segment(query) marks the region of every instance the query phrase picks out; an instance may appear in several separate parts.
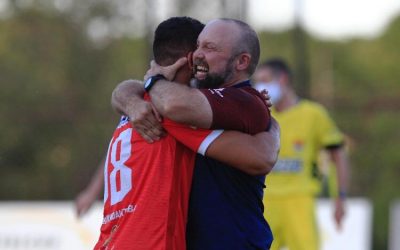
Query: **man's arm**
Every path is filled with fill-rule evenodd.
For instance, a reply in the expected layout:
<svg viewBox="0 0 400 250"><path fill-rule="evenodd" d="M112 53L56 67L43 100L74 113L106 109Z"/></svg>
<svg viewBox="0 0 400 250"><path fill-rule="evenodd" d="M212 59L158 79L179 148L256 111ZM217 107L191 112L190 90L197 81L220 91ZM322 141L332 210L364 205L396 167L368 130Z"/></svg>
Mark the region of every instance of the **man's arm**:
<svg viewBox="0 0 400 250"><path fill-rule="evenodd" d="M76 198L75 203L75 207L78 218L85 214L97 199L103 189L104 183L104 166L106 157L104 157L100 162L95 173L92 177L90 182L86 188L80 192Z"/></svg>
<svg viewBox="0 0 400 250"><path fill-rule="evenodd" d="M119 84L113 91L111 101L112 107L120 114L128 116L134 128L146 141L151 143L155 140L159 140L164 135L164 131L160 123L161 122L161 118L151 102L143 100L144 90L142 83L137 80L126 80Z"/></svg>
<svg viewBox="0 0 400 250"><path fill-rule="evenodd" d="M161 115L177 122L186 124L202 128L210 128L212 123L213 114L210 103L204 94L199 89L191 88L185 85L167 81L168 80L159 80L153 87L149 93L153 104L157 110Z"/></svg>
<svg viewBox="0 0 400 250"><path fill-rule="evenodd" d="M348 170L349 166L347 156L344 145L344 139L343 135L339 130L329 115L327 111L324 107L320 105L316 105L315 114L314 121L315 119L317 125L315 129L316 135L319 139L321 144L327 149L330 159L335 166L336 167L338 191L338 196L335 202L335 208L334 217L336 222L337 228L340 230L343 217L345 213L344 206L345 197L347 192L348 184Z"/></svg>
<svg viewBox="0 0 400 250"><path fill-rule="evenodd" d="M151 142L160 138L163 134L163 130L160 124L160 115L167 117L175 121L203 128L210 128L212 121L212 112L211 107L207 99L199 90L190 88L184 85L166 81L160 80L153 87L150 92L150 97L153 99L151 103L143 100L144 89L142 82L135 80L127 80L120 83L114 90L112 94L111 103L112 107L120 114L127 115L130 119L134 127L138 132L146 141Z"/></svg>
<svg viewBox="0 0 400 250"><path fill-rule="evenodd" d="M219 90L211 94L207 92L208 96L199 90L181 84L160 80L155 83L149 92L152 99L153 107L147 103L139 108L133 108L139 102L144 101L137 97L143 94L143 87L141 83L137 81L129 80L122 83L114 90L112 98L112 104L117 111L127 114L130 118L132 123L142 137L149 142L159 139L161 133L159 125L156 121L161 119L153 119L155 113L160 112L162 116L166 117L178 122L202 128L222 128L242 131L254 134L262 131L266 128L269 115L269 112L264 103L260 103L257 97L246 94L242 94L236 95L231 93L225 100ZM144 78L161 73L169 79L173 79L176 71L187 62L187 58L181 58L175 64L165 67L161 67L152 62L151 67ZM228 112L218 107L222 105L229 107ZM136 115L131 112L136 111L140 113ZM264 97L265 100L268 104L268 97ZM211 105L210 100L212 100L213 106Z"/></svg>
<svg viewBox="0 0 400 250"><path fill-rule="evenodd" d="M137 80L125 80L119 84L112 92L111 104L114 109L120 114L129 116L130 112L131 114L133 109L134 110L138 103L144 102L143 98L144 92L143 84Z"/></svg>
<svg viewBox="0 0 400 250"><path fill-rule="evenodd" d="M238 169L250 175L263 175L269 172L276 162L280 146L280 130L278 124L274 120L269 132L263 132L253 136L236 131L211 130L199 129L195 129L189 126L180 124L165 118L163 124L168 133L174 137L180 142L193 151L220 161L230 166Z"/></svg>
<svg viewBox="0 0 400 250"><path fill-rule="evenodd" d="M280 148L280 129L278 123L273 119L269 132L263 132L253 136L235 131L224 131L216 140L211 143L206 152L206 156L216 159L240 170L250 175L266 175L271 171L277 160Z"/></svg>
<svg viewBox="0 0 400 250"><path fill-rule="evenodd" d="M188 63L186 57L182 57L173 64L168 66L161 66L151 60L150 67L144 78L146 79L157 74L162 74L167 80L159 80L154 84L149 92L152 101L156 109L161 115L179 123L183 123L193 126L207 129L211 127L213 115L211 107L207 99L202 92L197 89L188 87L188 82L178 83L171 81L175 78L176 72Z"/></svg>
<svg viewBox="0 0 400 250"><path fill-rule="evenodd" d="M338 188L338 196L335 202L335 218L338 229L341 229L342 220L345 214L344 203L346 196L348 188L349 174L349 166L347 154L343 146L333 149L329 149L329 153L332 160L336 167L337 178Z"/></svg>

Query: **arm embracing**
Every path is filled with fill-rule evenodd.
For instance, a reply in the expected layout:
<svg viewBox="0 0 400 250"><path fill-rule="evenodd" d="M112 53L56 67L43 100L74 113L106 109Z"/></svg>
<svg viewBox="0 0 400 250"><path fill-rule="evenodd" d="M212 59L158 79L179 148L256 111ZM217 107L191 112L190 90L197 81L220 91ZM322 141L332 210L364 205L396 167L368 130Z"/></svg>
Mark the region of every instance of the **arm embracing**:
<svg viewBox="0 0 400 250"><path fill-rule="evenodd" d="M146 101L143 99L144 89L142 83L137 80L126 80L119 84L112 93L111 103L115 110L121 114L128 116L136 131L148 142L152 142L159 139L164 135L164 131L160 123L161 118L151 102Z"/></svg>
<svg viewBox="0 0 400 250"><path fill-rule="evenodd" d="M133 109L138 102L144 102L143 97L144 91L143 86L141 82L137 80L125 80L119 84L112 92L111 103L112 107L120 114L129 116L130 111Z"/></svg>
<svg viewBox="0 0 400 250"><path fill-rule="evenodd" d="M177 122L186 124L202 128L210 128L213 115L211 107L207 99L202 92L197 89L191 88L185 85L167 81L165 80L159 80L151 90L150 95L153 103L157 110L161 115Z"/></svg>
<svg viewBox="0 0 400 250"><path fill-rule="evenodd" d="M262 132L253 136L235 131L226 131L215 140L209 147L206 152L206 155L230 165L250 175L263 175L267 174L271 171L277 160L280 147L280 129L278 124L273 118L271 127L269 132Z"/></svg>
<svg viewBox="0 0 400 250"><path fill-rule="evenodd" d="M173 64L168 66L161 66L152 61L151 64L151 68L146 72L145 79L156 74L161 74L169 80L160 80L153 86L149 92L153 103L158 112L163 116L177 122L186 124L202 128L210 128L212 121L212 111L207 99L199 90L190 88L186 85L188 80L179 79L183 81L178 83L172 81L175 77L177 72L182 68L187 66L187 58L183 57L178 60Z"/></svg>

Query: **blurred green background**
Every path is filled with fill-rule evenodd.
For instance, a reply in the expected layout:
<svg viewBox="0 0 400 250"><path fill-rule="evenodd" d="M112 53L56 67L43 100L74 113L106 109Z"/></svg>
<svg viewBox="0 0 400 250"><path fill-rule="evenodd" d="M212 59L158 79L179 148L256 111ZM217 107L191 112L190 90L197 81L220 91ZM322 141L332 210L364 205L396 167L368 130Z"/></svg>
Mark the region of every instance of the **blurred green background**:
<svg viewBox="0 0 400 250"><path fill-rule="evenodd" d="M162 19L151 16L152 11L146 11L154 1L139 1L129 9L121 9L121 2L117 4L112 1L57 1L43 0L17 1L2 1L8 5L0 16L0 166L3 173L0 177L0 200L61 200L72 199L87 183L108 146L108 141L119 118L110 107L111 92L118 82L130 78L142 79L151 57L149 43L153 29ZM371 39L353 39L342 41L332 41L320 40L307 34L300 26L281 32L268 32L259 30L262 51L261 60L273 56L281 56L287 59L295 69L299 90L305 95L324 104L330 111L336 122L349 138L349 147L352 169L350 196L362 196L371 200L374 208L373 231L373 250L387 249L389 210L390 202L399 198L400 160L400 112L400 16L391 22L381 36ZM177 14L194 16L205 22L210 18L201 15L191 8L190 1L178 1ZM233 12L224 12L226 1L221 1L214 11L208 14L212 17L228 16L246 19ZM129 18L125 14L132 10L139 15Z"/></svg>

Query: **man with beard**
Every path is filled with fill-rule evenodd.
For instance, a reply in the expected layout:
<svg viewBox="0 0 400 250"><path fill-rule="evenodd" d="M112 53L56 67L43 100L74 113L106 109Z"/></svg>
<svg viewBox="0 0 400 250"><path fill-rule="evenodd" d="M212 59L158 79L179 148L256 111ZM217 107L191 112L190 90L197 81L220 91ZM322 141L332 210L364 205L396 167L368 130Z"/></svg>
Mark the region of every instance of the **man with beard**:
<svg viewBox="0 0 400 250"><path fill-rule="evenodd" d="M149 250L164 249L177 250L186 248L185 233L189 194L194 161L195 151L239 167L250 166L267 170L273 165L277 155L277 148L269 147L267 141L276 142L275 135L269 136L262 133L254 137L233 131L212 131L192 128L164 119L162 124L169 134L153 144L146 143L133 128L128 117L123 116L112 138L105 161L104 176L105 187L104 196L104 214L100 238L94 249L138 249ZM190 18L180 17L169 19L160 24L155 33L154 52L156 61L163 65L168 65L181 57L192 53L195 47L196 38L203 27L201 23ZM188 82L191 76L191 69L186 65L178 72L174 78L177 82ZM272 161L268 159L260 148L272 153ZM232 144L230 152L224 152L226 147ZM147 106L152 104L142 101L141 106ZM188 147L185 147L174 138L178 139ZM243 142L245 149L238 144Z"/></svg>
<svg viewBox="0 0 400 250"><path fill-rule="evenodd" d="M208 23L199 36L197 47L193 54L193 64L195 75L198 81L198 86L206 89L199 90L167 81L173 79L175 74L182 66L191 65L192 61L183 58L170 67L160 67L154 63L148 73L145 88L158 112L169 119L201 128L225 128L254 133L267 130L269 125L267 122L269 113L259 93L251 87L249 79L256 67L259 59L259 42L256 33L246 24L240 21L231 19L217 19ZM268 171L245 166L240 168L235 168L215 160L197 154L190 199L187 232L187 249L239 249L269 249L272 241L272 235L269 227L263 216L262 200L265 176ZM132 97L143 90L143 86L124 82L114 91L113 102L115 107L132 117L135 104ZM157 140L162 132L155 128L156 124L148 122L153 113L149 109L148 116L142 113L140 119L134 119L133 124L145 137ZM249 103L258 103L258 108L249 108ZM232 145L228 145L225 150L230 152Z"/></svg>

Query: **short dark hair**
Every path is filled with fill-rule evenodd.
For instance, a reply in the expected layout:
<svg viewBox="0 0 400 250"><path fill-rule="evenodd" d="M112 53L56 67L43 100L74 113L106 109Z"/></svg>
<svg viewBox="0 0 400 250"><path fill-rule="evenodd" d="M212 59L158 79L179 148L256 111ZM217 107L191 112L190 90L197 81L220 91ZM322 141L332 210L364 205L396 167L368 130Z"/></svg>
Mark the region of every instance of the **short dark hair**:
<svg viewBox="0 0 400 250"><path fill-rule="evenodd" d="M190 52L196 50L197 39L200 33L204 29L204 24L197 20L189 17L183 16L185 17L173 17L166 20L159 24L155 31L153 46L153 52L155 61L161 65L168 65L172 64L181 57L186 56Z"/></svg>
<svg viewBox="0 0 400 250"><path fill-rule="evenodd" d="M288 77L290 82L292 79L292 72L286 61L280 58L271 58L261 63L258 67L259 68L269 68L272 72L273 76L277 77L278 76L282 74L286 74Z"/></svg>

